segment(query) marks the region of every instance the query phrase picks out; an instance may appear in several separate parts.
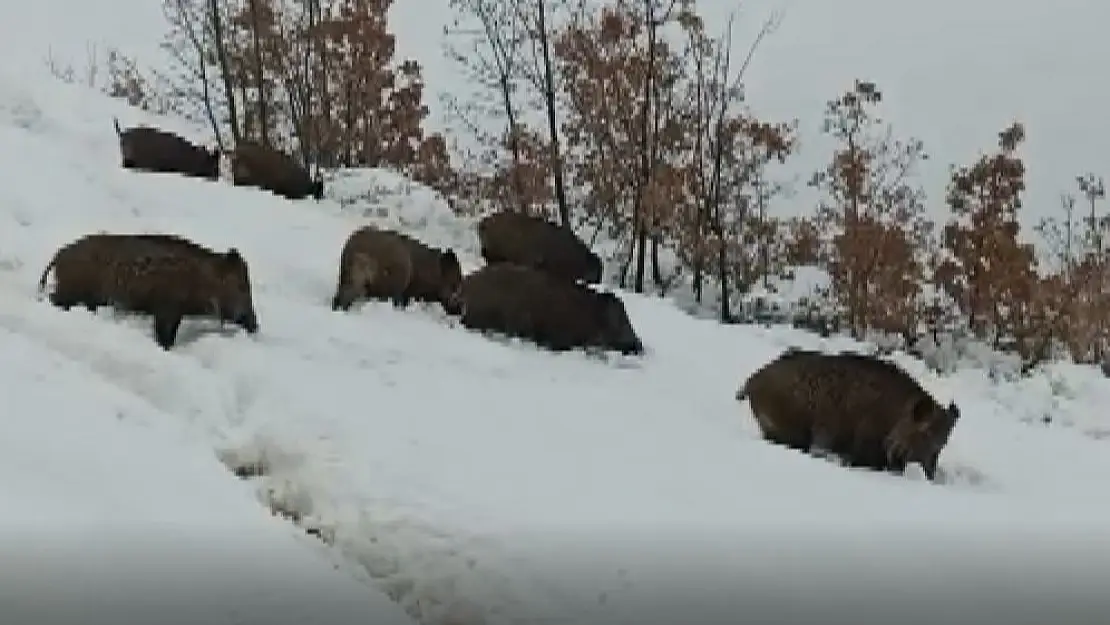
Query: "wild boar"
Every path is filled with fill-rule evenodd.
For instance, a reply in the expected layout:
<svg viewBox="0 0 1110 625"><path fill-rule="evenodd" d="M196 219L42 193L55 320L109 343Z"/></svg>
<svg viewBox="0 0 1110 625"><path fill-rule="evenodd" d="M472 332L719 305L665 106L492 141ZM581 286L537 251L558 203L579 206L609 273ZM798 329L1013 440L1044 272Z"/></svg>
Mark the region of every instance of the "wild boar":
<svg viewBox="0 0 1110 625"><path fill-rule="evenodd" d="M439 303L449 315L457 315L459 311L457 295L462 281L462 270L457 256L452 249L437 249L429 246L418 240L399 233L395 234L404 242L408 249L413 270L408 291L409 296L416 301Z"/></svg>
<svg viewBox="0 0 1110 625"><path fill-rule="evenodd" d="M529 303L539 289L536 285L544 276L531 268L505 263L487 265L464 277L460 288L458 305L461 315L461 325L472 330L500 332L508 336L534 340L536 335L534 306Z"/></svg>
<svg viewBox="0 0 1110 625"><path fill-rule="evenodd" d="M581 285L581 289L586 290L594 294L598 308L597 314L599 315L605 345L625 355L640 355L644 353L644 345L635 330L628 315L623 300L614 293L606 291L592 291Z"/></svg>
<svg viewBox="0 0 1110 625"><path fill-rule="evenodd" d="M119 139L122 166L127 169L150 172L165 173L176 173L191 177L218 180L220 156L218 151L210 150L197 146L180 136L170 132L146 126L133 127L126 130L121 130L117 117L112 119Z"/></svg>
<svg viewBox="0 0 1110 625"><path fill-rule="evenodd" d="M559 279L573 282L580 280L590 285L601 282L602 264L599 257L569 228L557 225L541 218L513 212L498 212L484 218L477 224L482 256L488 264L507 262L532 267L545 272Z"/></svg>
<svg viewBox="0 0 1110 625"><path fill-rule="evenodd" d="M620 299L614 294L595 291L584 285L562 281L534 268L508 263L499 263L486 266L464 277L460 294L460 309L463 326L474 330L493 331L533 341L538 345L556 351L584 348L612 349L625 354L641 354L644 346L633 329Z"/></svg>
<svg viewBox="0 0 1110 625"><path fill-rule="evenodd" d="M806 452L820 451L837 455L851 466L901 473L910 462L920 463L929 480L935 480L938 460L961 413L955 403L942 406L905 371L893 363L874 357L853 353L830 354L792 348L753 373L735 396L738 401L747 400L765 440Z"/></svg>
<svg viewBox="0 0 1110 625"><path fill-rule="evenodd" d="M560 281L547 276L550 282L537 293L531 305L539 307L535 310L536 330L536 340L540 345L556 351L560 351L584 347L618 351L625 355L642 354L643 345L633 329L622 301L615 293L594 290L585 285Z"/></svg>
<svg viewBox="0 0 1110 625"><path fill-rule="evenodd" d="M332 303L333 310L348 310L355 301L361 298L380 300L390 300L398 309L407 306L410 300L409 290L414 271L408 244L393 232L367 225L360 228L349 236L341 252L339 274L336 290Z"/></svg>
<svg viewBox="0 0 1110 625"><path fill-rule="evenodd" d="M98 233L83 236L59 248L41 274L38 286L40 292L44 290L47 277L53 268L55 275L56 287L49 297L52 303L67 310L76 305L83 305L91 311L110 302L101 276L105 267L113 266L145 254L185 254L203 257L216 252L181 236L169 234L147 234Z"/></svg>
<svg viewBox="0 0 1110 625"><path fill-rule="evenodd" d="M254 186L271 192L287 199L297 200L310 196L317 200L322 199L324 191L323 181L318 177L313 179L307 170L299 164L289 155L256 142L243 140L239 142L231 153L231 161L233 184L240 186Z"/></svg>
<svg viewBox="0 0 1110 625"><path fill-rule="evenodd" d="M61 248L44 271L39 283L40 290L45 287L46 276L53 266L56 284L49 301L64 310L80 303L91 309L106 304L123 311L153 315L155 342L168 351L174 344L183 317L212 317L241 326L250 334L257 333L259 326L253 303L248 264L234 247L221 254L174 235L88 235Z"/></svg>

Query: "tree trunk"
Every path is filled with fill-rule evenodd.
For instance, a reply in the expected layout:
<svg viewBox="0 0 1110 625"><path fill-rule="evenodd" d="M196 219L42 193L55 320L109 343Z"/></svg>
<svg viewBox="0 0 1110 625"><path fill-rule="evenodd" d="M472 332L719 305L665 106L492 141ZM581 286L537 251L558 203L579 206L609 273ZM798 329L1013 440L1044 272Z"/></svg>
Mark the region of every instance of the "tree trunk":
<svg viewBox="0 0 1110 625"><path fill-rule="evenodd" d="M550 149L556 198L560 222L564 227L570 227L570 217L563 175L557 125L554 79L546 21L546 8L544 0L538 0L538 18L539 34L543 57L545 102L550 140Z"/></svg>
<svg viewBox="0 0 1110 625"><path fill-rule="evenodd" d="M718 240L717 261L721 295L720 310L720 321L727 323L731 321L729 284L727 266L727 247L725 243L722 210L722 186L724 142L724 124L728 106L727 89L722 79L722 87L719 94L719 107L713 134L715 139L713 145L714 152L712 189L714 229ZM722 77L728 77L731 54L730 48L726 46L722 66Z"/></svg>
<svg viewBox="0 0 1110 625"><path fill-rule="evenodd" d="M258 0L249 0L249 8L251 19L253 59L257 97L259 132L259 141L264 146L270 147L268 98L265 87L265 74L261 44L260 21Z"/></svg>
<svg viewBox="0 0 1110 625"><path fill-rule="evenodd" d="M208 0L207 7L215 41L215 49L228 108L229 122L234 143L238 144L242 137L242 130L239 119L235 94L227 51L222 19L220 11L219 0Z"/></svg>
<svg viewBox="0 0 1110 625"><path fill-rule="evenodd" d="M322 163L328 166L335 166L335 147L333 134L327 131L333 128L332 116L333 110L332 95L330 91L329 75L330 63L327 53L327 43L323 32L320 27L323 21L322 9L320 0L307 0L311 12L310 21L312 28L311 34L315 49L316 65L320 73L319 97L321 109L319 118L314 121L314 131L313 136L315 141L317 170Z"/></svg>
<svg viewBox="0 0 1110 625"><path fill-rule="evenodd" d="M657 289L660 295L665 294L665 286L664 281L660 267L659 257L659 253L662 241L662 237L659 233L654 233L651 238L651 248L652 274L653 282Z"/></svg>
<svg viewBox="0 0 1110 625"><path fill-rule="evenodd" d="M644 85L640 110L641 133L640 154L640 169L636 197L633 210L636 263L633 287L636 293L643 293L646 255L647 223L645 205L646 195L651 183L651 161L650 148L652 140L650 135L651 125L651 114L655 53L655 43L657 32L655 21L653 0L645 0L645 18L648 28L648 47L647 54L648 62L645 74Z"/></svg>
<svg viewBox="0 0 1110 625"><path fill-rule="evenodd" d="M345 108L344 113L345 125L342 135L343 152L346 166L350 167L354 165L355 156L355 112L353 99L354 95L354 86L352 80L348 76L345 87Z"/></svg>
<svg viewBox="0 0 1110 625"><path fill-rule="evenodd" d="M696 191L694 195L694 223L692 229L692 251L693 289L696 303L700 304L703 300L703 276L705 260L705 207L708 201L705 180L704 144L706 130L708 126L703 92L704 82L704 66L700 53L696 58L696 73L695 96L696 100L695 119L694 167Z"/></svg>
<svg viewBox="0 0 1110 625"><path fill-rule="evenodd" d="M507 118L509 131L509 138L513 169L512 178L513 189L516 196L516 208L522 213L528 213L528 208L524 192L523 182L521 176L521 160L519 134L515 112L512 103L508 71L503 69L500 78L500 84L503 102Z"/></svg>

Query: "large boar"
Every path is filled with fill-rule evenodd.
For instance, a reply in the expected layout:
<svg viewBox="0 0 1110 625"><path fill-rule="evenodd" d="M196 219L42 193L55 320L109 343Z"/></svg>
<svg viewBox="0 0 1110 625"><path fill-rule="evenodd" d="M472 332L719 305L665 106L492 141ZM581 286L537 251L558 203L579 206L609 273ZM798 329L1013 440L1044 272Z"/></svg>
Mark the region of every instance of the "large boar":
<svg viewBox="0 0 1110 625"><path fill-rule="evenodd" d="M241 326L250 333L257 333L259 326L253 303L248 265L235 247L221 254L174 235L88 235L61 248L44 271L39 283L40 289L44 288L47 274L53 267L56 285L49 299L54 305L64 309L80 304L92 309L102 305L110 305L120 310L153 315L155 341L166 350L174 345L183 317L212 317Z"/></svg>
<svg viewBox="0 0 1110 625"><path fill-rule="evenodd" d="M535 340L536 328L534 308L529 302L536 297L537 284L544 276L531 268L505 263L484 266L463 278L458 300L462 326L474 330L499 332L509 336Z"/></svg>
<svg viewBox="0 0 1110 625"><path fill-rule="evenodd" d="M151 127L142 126L121 130L118 119L112 118L119 139L122 167L131 170L164 173L177 173L187 176L215 180L219 180L219 152L206 149L195 145L178 135Z"/></svg>
<svg viewBox="0 0 1110 625"><path fill-rule="evenodd" d="M37 288L42 291L50 271L54 269L56 286L49 298L54 305L67 309L76 305L84 306L92 311L101 306L109 304L109 293L106 289L102 276L105 267L114 266L143 255L162 254L174 254L189 255L201 258L215 254L213 250L178 235L155 233L124 234L120 233L98 233L83 236L59 248L41 274Z"/></svg>
<svg viewBox="0 0 1110 625"><path fill-rule="evenodd" d="M581 280L589 284L595 284L601 282L602 266L600 259L571 229L551 223L541 218L513 212L498 212L484 218L477 224L482 256L488 264L507 262L536 268L562 280L573 281Z"/></svg>
<svg viewBox="0 0 1110 625"><path fill-rule="evenodd" d="M396 233L367 225L360 228L349 236L340 254L339 273L336 290L332 303L333 310L348 310L355 301L361 298L380 300L390 300L397 307L406 307L410 300L409 290L413 275L413 265L408 244Z"/></svg>
<svg viewBox="0 0 1110 625"><path fill-rule="evenodd" d="M457 296L462 282L462 270L457 256L452 249L437 249L429 246L420 241L396 232L396 234L408 248L412 269L412 274L408 290L408 296L417 301L439 303L448 314L455 315L459 313Z"/></svg>
<svg viewBox="0 0 1110 625"><path fill-rule="evenodd" d="M620 299L612 293L597 292L584 285L562 281L534 268L506 263L486 266L465 277L460 292L460 309L463 326L471 329L494 331L530 340L553 351L592 347L619 351L624 354L641 354L644 346L633 329Z"/></svg>
<svg viewBox="0 0 1110 625"><path fill-rule="evenodd" d="M853 353L830 354L791 348L752 374L735 396L738 401L747 401L766 440L800 450L831 452L853 466L900 473L912 462L921 464L929 480L935 480L938 459L961 413L954 403L942 406L906 372L893 363L873 357Z"/></svg>
<svg viewBox="0 0 1110 625"><path fill-rule="evenodd" d="M287 154L252 141L243 140L237 144L231 155L231 163L233 183L240 186L254 186L271 192L282 197L295 200L311 196L318 201L323 197L324 189L322 180L311 178L308 171Z"/></svg>

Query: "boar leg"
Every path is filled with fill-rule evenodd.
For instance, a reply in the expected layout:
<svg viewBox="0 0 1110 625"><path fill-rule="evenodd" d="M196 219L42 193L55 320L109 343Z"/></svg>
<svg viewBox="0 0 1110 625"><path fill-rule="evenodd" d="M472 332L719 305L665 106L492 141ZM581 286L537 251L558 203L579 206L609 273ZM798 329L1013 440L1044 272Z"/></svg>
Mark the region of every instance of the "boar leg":
<svg viewBox="0 0 1110 625"><path fill-rule="evenodd" d="M412 299L407 289L391 298L393 306L398 309L403 309L407 308Z"/></svg>
<svg viewBox="0 0 1110 625"><path fill-rule="evenodd" d="M69 311L76 304L81 303L75 298L63 295L59 292L55 292L48 295L48 300L55 306L65 311Z"/></svg>
<svg viewBox="0 0 1110 625"><path fill-rule="evenodd" d="M939 454L934 454L921 462L922 467L926 476L929 481L936 481L936 477Z"/></svg>
<svg viewBox="0 0 1110 625"><path fill-rule="evenodd" d="M179 327L182 320L182 316L179 312L167 310L161 310L154 314L154 331L156 343L164 349L168 350L174 345Z"/></svg>
<svg viewBox="0 0 1110 625"><path fill-rule="evenodd" d="M87 294L62 291L59 290L52 293L48 296L48 300L55 306L68 312L73 306L82 305L91 313L96 313L98 306L98 299Z"/></svg>
<svg viewBox="0 0 1110 625"><path fill-rule="evenodd" d="M806 441L799 440L798 438L785 435L773 428L769 427L762 432L762 437L766 442L777 445L796 451L803 453L809 453L812 446Z"/></svg>
<svg viewBox="0 0 1110 625"><path fill-rule="evenodd" d="M857 440L847 459L847 464L851 467L877 471L896 472L896 464L887 459L885 450L875 447L869 441L863 440Z"/></svg>
<svg viewBox="0 0 1110 625"><path fill-rule="evenodd" d="M829 459L838 457L835 451L835 435L828 428L822 427L817 427L814 430L810 446L806 451L815 456Z"/></svg>
<svg viewBox="0 0 1110 625"><path fill-rule="evenodd" d="M348 311L358 296L360 289L353 285L349 284L341 284L337 289L336 293L332 301L332 309L336 311Z"/></svg>

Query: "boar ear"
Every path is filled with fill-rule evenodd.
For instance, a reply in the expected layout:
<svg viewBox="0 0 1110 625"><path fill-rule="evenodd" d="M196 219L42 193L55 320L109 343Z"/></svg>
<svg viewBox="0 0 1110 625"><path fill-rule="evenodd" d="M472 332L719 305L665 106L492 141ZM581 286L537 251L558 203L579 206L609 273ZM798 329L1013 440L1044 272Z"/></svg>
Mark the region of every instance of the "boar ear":
<svg viewBox="0 0 1110 625"><path fill-rule="evenodd" d="M228 249L223 256L224 261L230 264L239 264L243 262L242 256L237 249L233 247Z"/></svg>
<svg viewBox="0 0 1110 625"><path fill-rule="evenodd" d="M946 410L948 414L952 421L958 420L960 416L960 411L958 407L954 402L950 402Z"/></svg>

